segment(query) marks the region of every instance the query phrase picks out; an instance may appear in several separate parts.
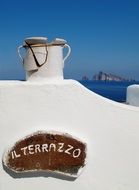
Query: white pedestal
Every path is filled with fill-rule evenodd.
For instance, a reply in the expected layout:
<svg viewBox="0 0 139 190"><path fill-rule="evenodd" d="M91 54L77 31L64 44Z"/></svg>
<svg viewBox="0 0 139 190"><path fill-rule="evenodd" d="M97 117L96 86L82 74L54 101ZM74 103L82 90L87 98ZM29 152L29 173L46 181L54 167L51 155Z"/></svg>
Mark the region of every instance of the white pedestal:
<svg viewBox="0 0 139 190"><path fill-rule="evenodd" d="M139 85L132 85L128 87L127 90L127 98L126 102L130 105L134 106L138 106L139 108Z"/></svg>

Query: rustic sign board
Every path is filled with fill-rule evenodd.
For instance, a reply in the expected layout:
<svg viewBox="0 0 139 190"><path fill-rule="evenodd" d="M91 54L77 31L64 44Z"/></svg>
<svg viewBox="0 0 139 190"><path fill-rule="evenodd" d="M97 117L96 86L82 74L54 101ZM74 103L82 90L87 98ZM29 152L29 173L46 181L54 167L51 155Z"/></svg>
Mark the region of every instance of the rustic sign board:
<svg viewBox="0 0 139 190"><path fill-rule="evenodd" d="M35 133L30 135L22 139L15 143L15 145L7 151L4 155L3 160L3 164L11 170L18 173L20 172L39 171L49 171L61 173L65 175L69 175L75 177L77 177L84 166L85 165L86 153L86 144L75 138L67 134L63 134L55 132L37 132Z"/></svg>

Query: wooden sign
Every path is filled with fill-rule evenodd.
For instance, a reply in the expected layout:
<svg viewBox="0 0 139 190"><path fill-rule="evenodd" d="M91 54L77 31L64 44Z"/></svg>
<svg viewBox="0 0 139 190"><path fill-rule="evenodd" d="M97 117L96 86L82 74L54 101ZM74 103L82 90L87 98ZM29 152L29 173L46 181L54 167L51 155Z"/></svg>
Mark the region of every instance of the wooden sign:
<svg viewBox="0 0 139 190"><path fill-rule="evenodd" d="M54 132L50 133L42 132L38 132L28 136L23 139L16 142L14 146L5 153L3 160L3 164L11 170L18 173L18 172L39 171L51 171L61 173L65 175L69 175L75 177L79 176L78 175L80 170L84 167L85 163L86 155L86 144L75 138L67 134L62 134Z"/></svg>

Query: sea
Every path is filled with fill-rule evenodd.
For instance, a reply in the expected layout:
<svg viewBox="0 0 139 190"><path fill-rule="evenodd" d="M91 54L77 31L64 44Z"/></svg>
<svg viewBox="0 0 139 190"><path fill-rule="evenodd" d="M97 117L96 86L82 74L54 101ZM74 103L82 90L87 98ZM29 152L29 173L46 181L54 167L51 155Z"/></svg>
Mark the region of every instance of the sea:
<svg viewBox="0 0 139 190"><path fill-rule="evenodd" d="M134 82L122 81L119 82L115 81L99 81L83 80L85 81L81 80L83 81L79 81L80 83L90 90L102 96L115 101L120 102L126 102L126 97L127 87L134 84L139 84L139 82L136 82L132 81Z"/></svg>

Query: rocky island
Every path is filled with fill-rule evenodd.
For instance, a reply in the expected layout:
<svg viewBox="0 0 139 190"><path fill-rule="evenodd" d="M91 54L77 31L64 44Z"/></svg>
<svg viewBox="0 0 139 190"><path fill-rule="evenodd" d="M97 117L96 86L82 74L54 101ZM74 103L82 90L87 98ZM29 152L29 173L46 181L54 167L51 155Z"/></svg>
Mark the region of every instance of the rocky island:
<svg viewBox="0 0 139 190"><path fill-rule="evenodd" d="M107 72L100 71L99 73L94 75L92 79L92 80L99 81L118 81L116 82L124 81L122 82L126 81L130 82L131 81L135 81L135 80L130 78L126 78L116 75L109 73L105 73ZM82 80L88 80L90 79L86 76L84 76L83 75Z"/></svg>
<svg viewBox="0 0 139 190"><path fill-rule="evenodd" d="M101 71L99 73L93 76L93 80L109 81L135 81L133 79L125 78L120 76L114 75L110 73L106 73Z"/></svg>

